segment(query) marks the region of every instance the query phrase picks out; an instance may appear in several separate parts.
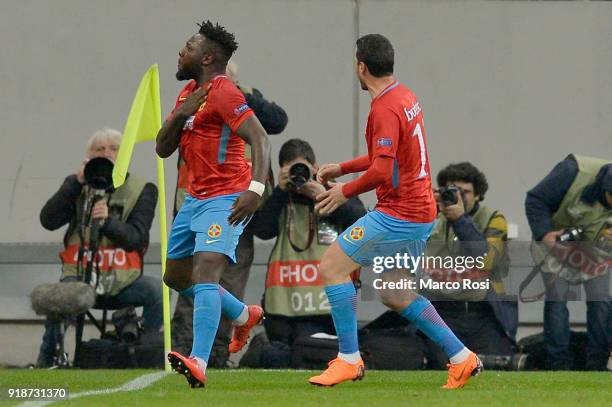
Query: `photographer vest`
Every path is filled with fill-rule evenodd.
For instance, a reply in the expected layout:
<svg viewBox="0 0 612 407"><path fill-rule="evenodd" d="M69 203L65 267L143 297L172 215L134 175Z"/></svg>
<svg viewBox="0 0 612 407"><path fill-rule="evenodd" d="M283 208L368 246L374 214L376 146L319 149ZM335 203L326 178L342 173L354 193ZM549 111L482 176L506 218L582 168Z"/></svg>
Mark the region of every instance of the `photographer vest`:
<svg viewBox="0 0 612 407"><path fill-rule="evenodd" d="M94 264L91 283L96 289L97 295L115 295L136 280L141 275L143 263L142 258L145 252L133 251L127 251L118 247L106 237L101 234L99 242L99 249L97 254L94 258ZM75 227L69 228L64 239L65 248L59 255L62 262L62 278L69 276L77 276L79 272L77 265L79 256L79 250L82 245L87 248L89 231L85 231L85 242L81 242L79 232L85 198L89 187L84 186L83 191L77 200L76 205L77 210ZM117 216L122 222L126 222L145 186L146 182L130 174L123 185L111 194L108 202L109 216ZM82 258L82 273L87 269L87 259Z"/></svg>
<svg viewBox="0 0 612 407"><path fill-rule="evenodd" d="M554 230L564 229L581 226L584 232L582 242L556 246L553 253L542 243L533 243L531 248L533 258L543 272L558 274L570 282L577 283L605 274L610 265L610 253L612 249L612 209L606 209L597 199L592 206L580 198L587 187L594 183L599 172L602 167L612 162L596 158L573 155L578 164L578 172L573 182L564 197L558 209L552 216Z"/></svg>
<svg viewBox="0 0 612 407"><path fill-rule="evenodd" d="M340 232L339 228L324 218L316 217L312 204L290 203L282 209L279 221L279 230L275 245L269 259L266 280L264 306L266 313L291 317L304 316L325 315L330 313L330 307L318 269L321 257L330 244L334 242Z"/></svg>
<svg viewBox="0 0 612 407"><path fill-rule="evenodd" d="M507 275L509 264L507 253L504 253L504 257L494 265L492 270L488 271L482 270L476 267L468 268L461 272L451 269L438 267L440 262L436 264L430 264L435 262L428 260L429 268L423 267L422 280L430 280L442 282L451 282L455 281L461 283L461 289L446 289L424 290L424 293L430 294L432 299L441 300L466 301L481 301L487 298L488 288L463 288L464 280L473 283L485 282L489 278L490 286L496 292L501 294L506 293L501 279ZM440 215L429 239L426 256L437 256L435 258L450 259L460 255L457 244L459 243L453 229L448 223L445 217ZM498 213L481 204L472 218L478 231L484 234L491 221Z"/></svg>

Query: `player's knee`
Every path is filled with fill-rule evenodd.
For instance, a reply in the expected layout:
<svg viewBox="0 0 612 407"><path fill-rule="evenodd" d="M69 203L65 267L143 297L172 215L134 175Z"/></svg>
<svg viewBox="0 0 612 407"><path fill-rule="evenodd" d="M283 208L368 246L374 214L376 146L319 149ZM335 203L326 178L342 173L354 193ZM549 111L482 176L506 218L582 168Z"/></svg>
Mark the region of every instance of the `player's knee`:
<svg viewBox="0 0 612 407"><path fill-rule="evenodd" d="M172 273L167 270L164 274L163 278L164 284L173 289L177 289L177 281L176 277L173 276Z"/></svg>
<svg viewBox="0 0 612 407"><path fill-rule="evenodd" d="M222 273L228 265L227 257L223 254L214 252L198 252L194 258L193 278L195 283L211 283L218 284Z"/></svg>
<svg viewBox="0 0 612 407"><path fill-rule="evenodd" d="M405 302L402 298L398 298L399 296L395 293L389 291L391 290L381 290L379 293L381 302L387 307L392 310L397 312L401 312L405 307Z"/></svg>
<svg viewBox="0 0 612 407"><path fill-rule="evenodd" d="M191 280L191 270L187 268L192 266L187 262L183 262L175 260L168 259L166 263L166 269L164 273L163 280L166 285L171 288L175 290L180 291L185 289L192 285Z"/></svg>
<svg viewBox="0 0 612 407"><path fill-rule="evenodd" d="M321 261L319 267L319 274L322 281L325 285L334 284L339 277L341 277L341 270L339 270L336 264L328 257L324 256Z"/></svg>

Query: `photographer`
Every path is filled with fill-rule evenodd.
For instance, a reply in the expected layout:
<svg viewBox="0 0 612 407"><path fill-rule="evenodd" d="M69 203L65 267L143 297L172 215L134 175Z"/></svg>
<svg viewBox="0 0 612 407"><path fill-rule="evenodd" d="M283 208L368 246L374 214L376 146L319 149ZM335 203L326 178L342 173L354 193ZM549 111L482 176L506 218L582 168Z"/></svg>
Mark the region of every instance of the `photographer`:
<svg viewBox="0 0 612 407"><path fill-rule="evenodd" d="M481 259L480 264L458 267L461 263L457 262L455 268L447 268L436 265L424 268L423 278L439 282L461 282L461 289L435 289L423 290L423 294L429 298L441 316L460 339L476 353L483 355L512 355L514 346L517 326L516 300L506 297L502 279L508 273L508 261L506 248L507 234L507 222L502 213L481 204L488 189L485 175L468 161L456 164L451 164L439 172L437 179L439 190L435 193L439 207L438 221L431 235L426 255L441 258L451 256L456 259L468 256ZM443 369L447 357L432 343L434 355L428 358L430 367ZM479 288L466 287L463 282L467 282Z"/></svg>
<svg viewBox="0 0 612 407"><path fill-rule="evenodd" d="M318 264L326 248L335 241L341 231L353 223L366 212L359 198L352 198L327 217L319 217L314 210L315 197L326 190L314 177L318 168L312 147L304 140L292 139L284 143L279 152L279 184L250 222L252 233L262 239L277 239L269 259L264 298L264 308L266 312L265 326L267 339L257 336L241 362L241 366L276 368L291 366L292 345L297 338L319 332L334 333L334 327L323 285L318 274Z"/></svg>
<svg viewBox="0 0 612 407"><path fill-rule="evenodd" d="M543 180L527 193L525 204L526 213L535 243L531 246L534 260L542 275L546 289L544 309L544 336L548 357L548 367L553 370L566 370L573 367L569 349L570 336L569 317L567 306L571 285L583 284L587 299L587 333L586 370L606 370L612 337L612 315L609 291L609 274L605 265L610 265L612 242L612 163L608 160L579 156L571 154L555 166ZM579 256L561 256L568 249L575 253L581 252L594 263L605 266L588 268L581 264L574 264L573 259Z"/></svg>
<svg viewBox="0 0 612 407"><path fill-rule="evenodd" d="M121 135L117 130L105 128L94 133L88 142L86 156L77 173L67 177L58 191L47 202L40 212L40 220L43 227L52 231L68 224L64 239L64 250L59 254L62 261L61 282L83 280L87 259L83 255L84 249L93 241L99 241L99 250L94 257L94 266L91 283L95 287L98 301L103 300L111 307L134 306L143 306L144 331L158 331L162 323L162 302L161 279L154 278L142 275L143 257L149 242L149 233L157 200L157 187L130 174L122 186L96 201L91 186L87 184L85 176L87 163L93 158L102 157L114 162L118 152ZM37 363L37 367L48 367L52 365L59 332L59 322L48 318L45 324L45 331ZM85 213L84 207L91 205L91 214ZM93 236L96 227L100 236Z"/></svg>

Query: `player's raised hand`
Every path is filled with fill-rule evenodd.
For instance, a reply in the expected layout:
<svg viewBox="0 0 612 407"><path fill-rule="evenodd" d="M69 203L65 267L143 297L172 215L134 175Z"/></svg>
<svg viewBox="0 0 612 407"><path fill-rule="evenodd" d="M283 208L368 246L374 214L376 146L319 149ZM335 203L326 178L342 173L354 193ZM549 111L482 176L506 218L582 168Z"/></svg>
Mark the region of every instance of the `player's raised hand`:
<svg viewBox="0 0 612 407"><path fill-rule="evenodd" d="M342 191L342 187L345 183L338 182L333 184L332 188L318 195L315 199L319 202L315 205L315 209L321 216L327 216L334 212L337 208L344 204L348 199L344 195Z"/></svg>
<svg viewBox="0 0 612 407"><path fill-rule="evenodd" d="M232 206L232 211L228 219L229 223L234 226L248 219L253 215L257 208L259 203L260 197L257 193L247 190L240 195L236 200Z"/></svg>
<svg viewBox="0 0 612 407"><path fill-rule="evenodd" d="M325 186L331 180L339 177L343 175L340 165L335 163L329 163L331 164L326 164L320 167L317 172L317 181Z"/></svg>
<svg viewBox="0 0 612 407"><path fill-rule="evenodd" d="M177 114L179 114L188 117L196 113L202 104L206 102L211 87L211 83L206 87L201 87L195 91L190 94L186 99L184 103L178 108Z"/></svg>

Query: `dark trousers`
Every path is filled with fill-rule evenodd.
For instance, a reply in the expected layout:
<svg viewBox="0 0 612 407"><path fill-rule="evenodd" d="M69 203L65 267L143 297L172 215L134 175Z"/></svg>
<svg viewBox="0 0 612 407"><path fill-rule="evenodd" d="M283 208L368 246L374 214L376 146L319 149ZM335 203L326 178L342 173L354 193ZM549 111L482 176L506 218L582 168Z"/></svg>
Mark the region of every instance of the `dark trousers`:
<svg viewBox="0 0 612 407"><path fill-rule="evenodd" d="M106 303L109 308L116 309L131 305L136 307L143 306L143 325L146 331L159 331L163 321L163 303L161 279L143 275L115 296L111 297ZM43 367L51 366L59 335L60 335L60 321L47 318L37 363L38 366ZM77 281L77 277L66 277L60 282L72 282Z"/></svg>
<svg viewBox="0 0 612 407"><path fill-rule="evenodd" d="M570 285L564 278L557 278L549 273L542 273L546 286L546 301L544 305L544 338L546 346L548 359L548 367L553 370L566 370L572 368L572 358L569 351L570 337L569 314L567 307L568 295L570 291ZM594 278L583 283L587 299L587 343L586 370L606 370L612 342L612 307L609 292L609 274Z"/></svg>
<svg viewBox="0 0 612 407"><path fill-rule="evenodd" d="M253 237L246 229L241 236L236 249L237 264L229 265L221 275L220 285L241 301L244 297L245 290L254 256L254 248ZM172 349L182 354L188 355L191 353L193 337L193 299L179 295L172 321ZM232 333L232 325L230 320L223 315L217 333L209 361L210 367L224 367L229 356L228 347Z"/></svg>
<svg viewBox="0 0 612 407"><path fill-rule="evenodd" d="M505 334L487 301L474 302L454 301L438 301L432 303L442 318L458 338L468 348L477 354L496 355L512 355L514 351L513 341ZM434 369L445 369L449 359L439 346L427 339L427 352L428 367Z"/></svg>

